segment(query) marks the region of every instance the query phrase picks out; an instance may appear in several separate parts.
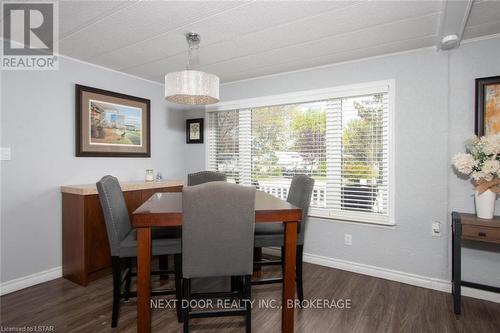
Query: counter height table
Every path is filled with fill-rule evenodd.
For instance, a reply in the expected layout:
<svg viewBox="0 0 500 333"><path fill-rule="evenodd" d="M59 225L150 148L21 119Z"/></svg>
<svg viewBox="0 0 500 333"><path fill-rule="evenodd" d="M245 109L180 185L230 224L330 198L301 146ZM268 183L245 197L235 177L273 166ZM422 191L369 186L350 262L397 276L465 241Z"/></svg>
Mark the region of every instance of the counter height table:
<svg viewBox="0 0 500 333"><path fill-rule="evenodd" d="M156 193L133 212L133 225L137 230L138 253L137 262L137 331L141 333L147 333L151 331L150 286L151 252L151 227L169 227L182 226L182 193ZM295 274L297 235L298 222L302 219L302 210L285 201L264 192L257 191L255 205L255 223L283 222L285 237L284 242L285 262L283 283L282 314L282 332L291 333L294 329Z"/></svg>

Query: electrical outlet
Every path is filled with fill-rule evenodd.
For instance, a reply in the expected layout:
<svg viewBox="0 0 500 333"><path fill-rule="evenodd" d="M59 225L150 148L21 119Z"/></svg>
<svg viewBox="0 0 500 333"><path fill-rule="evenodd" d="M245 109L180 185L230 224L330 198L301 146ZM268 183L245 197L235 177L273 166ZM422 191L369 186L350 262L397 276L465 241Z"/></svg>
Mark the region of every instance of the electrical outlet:
<svg viewBox="0 0 500 333"><path fill-rule="evenodd" d="M350 234L345 234L345 245L350 245L348 246L352 245L352 235Z"/></svg>
<svg viewBox="0 0 500 333"><path fill-rule="evenodd" d="M436 221L432 223L432 236L437 237L441 236L441 223Z"/></svg>

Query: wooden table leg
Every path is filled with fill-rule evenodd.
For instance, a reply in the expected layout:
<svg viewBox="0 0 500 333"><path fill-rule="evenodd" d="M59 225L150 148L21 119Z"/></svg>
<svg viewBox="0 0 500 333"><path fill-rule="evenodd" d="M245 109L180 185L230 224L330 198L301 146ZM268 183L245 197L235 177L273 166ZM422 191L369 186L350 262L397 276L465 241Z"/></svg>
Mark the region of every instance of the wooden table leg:
<svg viewBox="0 0 500 333"><path fill-rule="evenodd" d="M262 248L258 247L257 247L255 248L254 249L254 262L257 261L262 261ZM261 278L262 276L262 266L257 266L259 267L254 268L253 273L253 277L256 278Z"/></svg>
<svg viewBox="0 0 500 333"><path fill-rule="evenodd" d="M143 228L137 228L137 332L143 333L147 333L151 332L151 320L150 297L151 246L151 228L147 227Z"/></svg>
<svg viewBox="0 0 500 333"><path fill-rule="evenodd" d="M297 221L293 222L285 222L285 238L284 240L285 264L283 276L283 297L282 320L282 332L287 333L292 333L294 330L294 309L295 295L296 259L297 237Z"/></svg>

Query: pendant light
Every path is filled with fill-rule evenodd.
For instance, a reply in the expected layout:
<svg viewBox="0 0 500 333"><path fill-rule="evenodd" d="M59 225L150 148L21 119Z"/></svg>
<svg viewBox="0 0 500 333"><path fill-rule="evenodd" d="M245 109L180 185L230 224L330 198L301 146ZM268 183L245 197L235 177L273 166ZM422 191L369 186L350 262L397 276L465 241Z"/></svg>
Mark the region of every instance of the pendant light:
<svg viewBox="0 0 500 333"><path fill-rule="evenodd" d="M186 38L189 46L187 66L186 70L170 73L165 76L165 97L168 101L179 104L198 105L205 105L219 102L219 79L217 75L191 69L191 64L194 50L197 50L200 42L200 36L196 33L187 33Z"/></svg>

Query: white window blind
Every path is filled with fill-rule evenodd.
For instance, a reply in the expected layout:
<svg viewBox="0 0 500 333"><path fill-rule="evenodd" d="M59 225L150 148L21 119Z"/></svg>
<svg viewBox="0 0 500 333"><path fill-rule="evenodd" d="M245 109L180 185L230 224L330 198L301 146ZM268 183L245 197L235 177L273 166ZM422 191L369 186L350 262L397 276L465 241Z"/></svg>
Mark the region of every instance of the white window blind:
<svg viewBox="0 0 500 333"><path fill-rule="evenodd" d="M208 124L208 154L207 158L209 170L216 170L225 173L230 181L239 183L240 176L239 165L239 115L239 111L234 110L212 113L209 115Z"/></svg>
<svg viewBox="0 0 500 333"><path fill-rule="evenodd" d="M229 179L238 183L257 186L261 190L286 199L293 174L306 173L315 179L310 215L346 220L376 223L389 224L390 208L389 181L389 122L388 89L379 89L379 91L362 94L338 96L305 102L244 108L237 110L208 112L208 168L226 173Z"/></svg>

